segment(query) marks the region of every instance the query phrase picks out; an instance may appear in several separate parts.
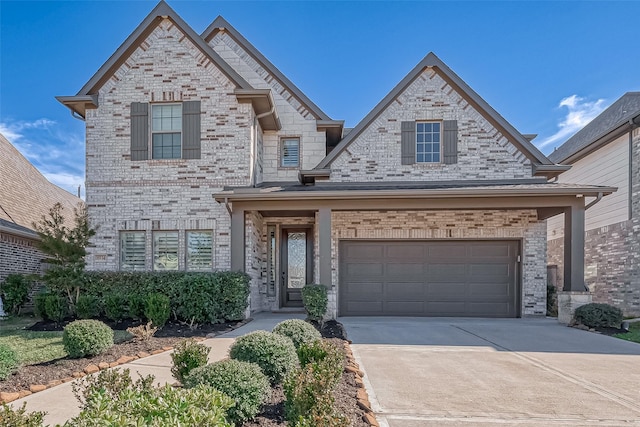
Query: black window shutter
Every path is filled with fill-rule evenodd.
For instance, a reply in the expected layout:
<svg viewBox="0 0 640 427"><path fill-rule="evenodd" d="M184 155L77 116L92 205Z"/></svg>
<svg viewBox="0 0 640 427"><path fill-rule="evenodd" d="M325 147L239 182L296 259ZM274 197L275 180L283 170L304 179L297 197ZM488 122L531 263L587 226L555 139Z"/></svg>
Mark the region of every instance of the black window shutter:
<svg viewBox="0 0 640 427"><path fill-rule="evenodd" d="M414 121L402 121L401 124L401 164L405 165L414 164L416 155L416 135L415 126L416 126Z"/></svg>
<svg viewBox="0 0 640 427"><path fill-rule="evenodd" d="M458 145L458 135L457 120L443 120L443 164L453 164L457 163Z"/></svg>
<svg viewBox="0 0 640 427"><path fill-rule="evenodd" d="M148 115L149 103L132 102L130 111L131 121L130 127L131 139L131 160L136 161L147 160L149 151L148 147L149 139L149 124Z"/></svg>
<svg viewBox="0 0 640 427"><path fill-rule="evenodd" d="M201 159L201 101L185 101L182 106L183 110L182 125L182 155L183 159Z"/></svg>

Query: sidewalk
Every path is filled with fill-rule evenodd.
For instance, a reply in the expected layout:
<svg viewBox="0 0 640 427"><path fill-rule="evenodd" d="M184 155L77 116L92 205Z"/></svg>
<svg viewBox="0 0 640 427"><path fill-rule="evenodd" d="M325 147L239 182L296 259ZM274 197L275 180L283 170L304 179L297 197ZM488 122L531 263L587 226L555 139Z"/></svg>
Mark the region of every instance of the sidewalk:
<svg viewBox="0 0 640 427"><path fill-rule="evenodd" d="M10 404L14 407L19 407L26 401L28 412L39 411L47 412L44 421L45 425L52 425L61 424L79 414L78 403L72 392L72 384L71 381L15 401ZM303 314L274 314L266 312L254 314L252 321L235 330L218 337L207 339L201 342L211 348L209 355L209 362L213 362L227 357L229 348L237 337L256 330L272 330L275 325L281 321L292 318L304 318ZM118 366L117 369L129 369L133 377L138 373L143 376L153 375L158 384L172 383L176 381L171 374L171 351L140 359Z"/></svg>

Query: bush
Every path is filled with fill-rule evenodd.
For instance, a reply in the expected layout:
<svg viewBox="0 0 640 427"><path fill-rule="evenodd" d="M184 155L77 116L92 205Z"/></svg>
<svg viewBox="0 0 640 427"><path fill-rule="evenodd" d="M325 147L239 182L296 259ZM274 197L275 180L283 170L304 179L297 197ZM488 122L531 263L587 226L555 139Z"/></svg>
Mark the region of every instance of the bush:
<svg viewBox="0 0 640 427"><path fill-rule="evenodd" d="M48 294L44 300L44 310L46 314L46 318L55 322L59 323L67 316L68 312L68 303L66 299L56 294Z"/></svg>
<svg viewBox="0 0 640 427"><path fill-rule="evenodd" d="M86 356L94 356L103 352L113 346L114 333L112 329L104 323L97 320L77 320L69 324L64 328L63 337L63 344L66 352L73 358L78 358Z"/></svg>
<svg viewBox="0 0 640 427"><path fill-rule="evenodd" d="M220 312L221 319L232 321L241 320L245 318L245 311L248 305L250 279L248 275L244 273L234 272L217 272L213 277L215 291L219 298Z"/></svg>
<svg viewBox="0 0 640 427"><path fill-rule="evenodd" d="M181 281L189 281L191 286L178 285L182 290L176 298L177 307L176 312L178 316L187 320L192 328L198 324L207 322L212 323L220 322L222 317L220 311L220 295L215 295L211 293L211 284L209 278L204 275L186 278L184 276Z"/></svg>
<svg viewBox="0 0 640 427"><path fill-rule="evenodd" d="M576 322L577 322L589 327L608 327L619 328L623 318L623 312L618 308L608 304L592 303L577 308L574 315Z"/></svg>
<svg viewBox="0 0 640 427"><path fill-rule="evenodd" d="M15 370L18 366L18 358L16 352L12 349L4 344L0 344L0 381L7 379Z"/></svg>
<svg viewBox="0 0 640 427"><path fill-rule="evenodd" d="M183 383L186 377L193 369L201 367L207 364L210 348L202 344L197 343L194 339L190 339L179 342L171 356L173 365L171 371L174 377L178 380Z"/></svg>
<svg viewBox="0 0 640 427"><path fill-rule="evenodd" d="M43 425L44 412L32 412L27 414L26 409L26 402L24 402L20 408L16 409L8 405L3 403L0 409L0 427L42 427Z"/></svg>
<svg viewBox="0 0 640 427"><path fill-rule="evenodd" d="M128 305L128 313L131 318L140 320L144 320L145 299L142 295L135 293L131 293L127 295Z"/></svg>
<svg viewBox="0 0 640 427"><path fill-rule="evenodd" d="M230 348L230 358L248 362L256 363L270 380L272 384L279 384L292 371L298 366L298 361L296 351L292 341L287 337L264 331L256 331L239 337Z"/></svg>
<svg viewBox="0 0 640 427"><path fill-rule="evenodd" d="M145 309L144 313L146 318L156 327L161 328L165 325L169 318L170 314L170 301L168 297L160 293L152 293L147 298L145 302Z"/></svg>
<svg viewBox="0 0 640 427"><path fill-rule="evenodd" d="M127 299L121 293L117 292L111 292L105 296L104 300L104 304L105 312L106 317L115 322L119 322L125 318L127 310L126 309Z"/></svg>
<svg viewBox="0 0 640 427"><path fill-rule="evenodd" d="M329 413L319 413L316 411L312 411L312 413L304 417L299 418L294 425L294 427L349 427L351 424L348 418L335 412Z"/></svg>
<svg viewBox="0 0 640 427"><path fill-rule="evenodd" d="M11 274L5 278L4 282L0 284L0 296L3 302L3 307L5 311L11 314L19 314L21 308L27 301L32 286L31 281L27 279L24 275L16 274Z"/></svg>
<svg viewBox="0 0 640 427"><path fill-rule="evenodd" d="M308 319L320 322L322 322L327 310L328 300L328 293L327 288L323 285L305 285L301 291L303 303L308 315Z"/></svg>
<svg viewBox="0 0 640 427"><path fill-rule="evenodd" d="M47 317L46 310L46 305L45 307L47 297L52 294L48 292L38 292L34 297L34 310L36 315L44 320L51 320Z"/></svg>
<svg viewBox="0 0 640 427"><path fill-rule="evenodd" d="M320 363L324 364L329 371L333 373L334 380L337 385L343 371L345 358L344 354L344 350L332 342L327 340L319 340L308 344L303 344L298 350L298 355L301 366L305 367L310 364L315 364Z"/></svg>
<svg viewBox="0 0 640 427"><path fill-rule="evenodd" d="M130 333L134 338L134 340L143 341L148 341L156 333L158 328L152 326L152 322L147 322L146 324L127 328L126 331Z"/></svg>
<svg viewBox="0 0 640 427"><path fill-rule="evenodd" d="M102 371L95 377L87 377L82 385L73 388L82 405L82 413L64 425L68 427L83 427L106 426L116 427L143 426L157 427L168 426L202 426L231 427L226 418L226 410L233 405L233 400L211 387L203 385L190 389L173 388L169 385L159 388L153 387L154 377L150 376L131 381L128 369L122 372L117 371Z"/></svg>
<svg viewBox="0 0 640 427"><path fill-rule="evenodd" d="M194 369L186 378L186 387L193 387L204 384L220 391L235 400L235 405L228 410L229 419L237 424L256 416L263 402L267 399L271 391L268 379L257 364L228 359Z"/></svg>
<svg viewBox="0 0 640 427"><path fill-rule="evenodd" d="M81 295L77 297L76 308L76 314L78 318L83 319L89 319L97 317L100 315L100 300L96 296L90 295Z"/></svg>
<svg viewBox="0 0 640 427"><path fill-rule="evenodd" d="M302 344L310 343L321 339L321 335L314 326L300 319L288 319L277 324L274 328L272 332L281 335L289 337L292 341L297 350Z"/></svg>

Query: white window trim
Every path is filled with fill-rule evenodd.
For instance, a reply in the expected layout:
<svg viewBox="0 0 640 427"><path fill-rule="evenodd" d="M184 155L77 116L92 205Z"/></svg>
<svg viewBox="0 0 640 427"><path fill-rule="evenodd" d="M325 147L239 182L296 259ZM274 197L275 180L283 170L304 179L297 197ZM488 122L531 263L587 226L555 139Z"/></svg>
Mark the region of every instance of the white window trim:
<svg viewBox="0 0 640 427"><path fill-rule="evenodd" d="M159 106L166 106L179 105L181 108L181 113L180 115L181 121L184 114L183 110L183 106L182 102L155 102L149 104L150 108L149 113L149 145L149 159L159 161L168 161L182 159L182 150L184 142L183 139L183 129L181 124L179 132L173 131L154 131L153 126L153 111L154 107ZM173 158L153 158L153 138L154 134L175 134L180 133L180 156Z"/></svg>
<svg viewBox="0 0 640 427"><path fill-rule="evenodd" d="M118 247L119 251L118 256L118 267L119 271L146 271L147 267L147 238L146 231L142 230L119 230L119 238ZM143 262L140 268L123 268L123 242L123 236L126 234L135 234L139 234L143 236Z"/></svg>
<svg viewBox="0 0 640 427"><path fill-rule="evenodd" d="M422 165L426 165L433 164L431 165L439 164L443 163L443 122L438 120L417 120L415 123L415 164ZM428 162L426 161L418 161L418 124L423 124L425 123L438 123L440 126L439 134L440 138L439 145L439 161L435 162L435 161Z"/></svg>
<svg viewBox="0 0 640 427"><path fill-rule="evenodd" d="M290 170L301 169L302 149L302 137L293 135L295 136L283 136L279 138L278 145L278 169ZM286 166L282 164L284 159L283 154L284 148L283 144L285 140L294 140L294 139L298 141L298 157L296 166Z"/></svg>
<svg viewBox="0 0 640 427"><path fill-rule="evenodd" d="M214 245L214 235L213 230L208 229L206 230L190 229L192 230L185 230L185 252L184 256L185 260L185 270L188 271L202 272L207 271L212 271L214 267L214 252L215 254ZM209 267L201 268L189 268L189 233L209 233L211 237L211 253L210 260L211 264Z"/></svg>
<svg viewBox="0 0 640 427"><path fill-rule="evenodd" d="M180 271L180 232L177 230L153 230L152 235L151 265L153 271ZM175 233L177 237L176 238L176 260L175 258L176 268L174 269L157 269L155 263L156 265L156 243L155 238L158 233Z"/></svg>

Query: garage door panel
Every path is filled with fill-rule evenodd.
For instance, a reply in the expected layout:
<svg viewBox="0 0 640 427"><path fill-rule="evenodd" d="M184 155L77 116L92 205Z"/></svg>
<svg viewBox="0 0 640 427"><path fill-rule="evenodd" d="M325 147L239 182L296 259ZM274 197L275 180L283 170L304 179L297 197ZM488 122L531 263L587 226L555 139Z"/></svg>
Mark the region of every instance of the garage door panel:
<svg viewBox="0 0 640 427"><path fill-rule="evenodd" d="M395 245L391 244L386 247L386 256L389 258L396 258L408 260L412 259L416 259L420 260L424 258L426 249L424 245L412 244L399 244Z"/></svg>
<svg viewBox="0 0 640 427"><path fill-rule="evenodd" d="M467 284L465 283L437 283L429 282L427 285L427 289L426 296L427 300L443 300L456 301L465 299Z"/></svg>
<svg viewBox="0 0 640 427"><path fill-rule="evenodd" d="M425 274L425 265L421 263L389 263L389 261L386 265L386 274L391 277L396 276L403 276L420 277Z"/></svg>
<svg viewBox="0 0 640 427"><path fill-rule="evenodd" d="M466 257L467 251L466 244L457 244L439 245L428 245L428 251L427 256L432 259L445 258L449 259L454 258L462 258Z"/></svg>
<svg viewBox="0 0 640 427"><path fill-rule="evenodd" d="M375 262L361 263L363 262L355 262L347 265L345 273L347 278L354 277L368 277L373 276L378 277L383 275L384 267L382 262L373 263Z"/></svg>
<svg viewBox="0 0 640 427"><path fill-rule="evenodd" d="M430 281L437 282L458 283L456 282L464 281L468 274L466 264L458 262L452 262L448 264L444 264L439 262L438 264L428 264L427 274Z"/></svg>
<svg viewBox="0 0 640 427"><path fill-rule="evenodd" d="M511 274L511 270L510 265L502 263L486 264L478 264L474 263L468 265L470 275L474 277L482 277L487 278L490 280L498 280L502 279L509 278Z"/></svg>
<svg viewBox="0 0 640 427"><path fill-rule="evenodd" d="M384 254L384 247L376 244L376 245L364 243L365 244L362 243L343 247L344 255L350 259L355 259L353 260L362 259L381 259Z"/></svg>
<svg viewBox="0 0 640 427"><path fill-rule="evenodd" d="M499 296L505 300L509 298L511 293L511 287L509 283L469 283L468 295L480 298L487 298Z"/></svg>
<svg viewBox="0 0 640 427"><path fill-rule="evenodd" d="M410 283L406 282L387 282L385 289L385 299L390 301L405 300L423 300L425 295L425 284L422 282L414 282Z"/></svg>
<svg viewBox="0 0 640 427"><path fill-rule="evenodd" d="M383 282L357 282L351 281L346 283L346 287L348 291L346 293L347 297L351 296L353 298L382 298L384 293L384 286Z"/></svg>
<svg viewBox="0 0 640 427"><path fill-rule="evenodd" d="M470 246L470 257L495 258L504 258L510 256L510 246L502 244L482 244L478 245Z"/></svg>

